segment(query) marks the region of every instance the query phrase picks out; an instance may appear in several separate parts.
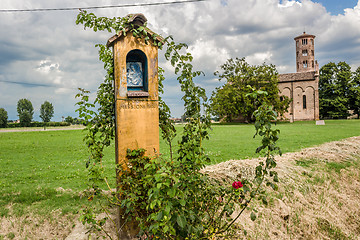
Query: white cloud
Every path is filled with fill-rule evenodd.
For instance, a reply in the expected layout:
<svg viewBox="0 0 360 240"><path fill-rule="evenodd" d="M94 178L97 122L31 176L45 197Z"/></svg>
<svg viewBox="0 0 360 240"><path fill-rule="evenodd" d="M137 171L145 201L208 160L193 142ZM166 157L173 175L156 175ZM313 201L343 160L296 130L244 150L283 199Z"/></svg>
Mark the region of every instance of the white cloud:
<svg viewBox="0 0 360 240"><path fill-rule="evenodd" d="M286 8L291 7L295 4L299 4L297 5L301 6L301 2L296 1L292 1L284 0L283 2L278 4L278 7L281 8Z"/></svg>
<svg viewBox="0 0 360 240"><path fill-rule="evenodd" d="M51 61L49 60L41 60L36 68L36 71L38 71L42 73L47 74L55 72L56 73L60 73L59 68L59 64L57 63L51 63Z"/></svg>
<svg viewBox="0 0 360 240"><path fill-rule="evenodd" d="M209 72L214 71L213 65L214 66L218 66L224 63L224 60L228 59L230 56L227 49L224 48L218 45L217 44L214 40L209 39L205 40L201 38L199 38L189 47L189 51L187 52L190 52L194 58L194 64L196 67L198 69Z"/></svg>
<svg viewBox="0 0 360 240"><path fill-rule="evenodd" d="M271 58L273 54L269 51L265 52L257 53L255 53L247 57L246 60L249 63L253 65L258 65L263 63L266 62L268 63L271 62Z"/></svg>

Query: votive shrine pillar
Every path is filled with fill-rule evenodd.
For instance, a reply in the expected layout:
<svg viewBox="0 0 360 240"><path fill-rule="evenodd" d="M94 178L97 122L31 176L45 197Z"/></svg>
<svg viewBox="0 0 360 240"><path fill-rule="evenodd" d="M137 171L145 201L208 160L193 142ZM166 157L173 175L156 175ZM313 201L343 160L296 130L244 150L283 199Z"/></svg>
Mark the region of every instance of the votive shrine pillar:
<svg viewBox="0 0 360 240"><path fill-rule="evenodd" d="M116 146L116 163L120 165L122 169L128 169L127 148L132 150L142 148L146 150L146 156L155 157L159 152L159 118L158 95L158 49L150 39L146 45L144 38L138 38L133 36L129 29L126 35L121 32L109 39L107 45L113 47L114 65L114 86L115 90L116 138L115 142ZM130 223L122 230L121 239L130 239L136 235L138 231L136 223ZM141 14L130 15L129 23L133 23L137 27L146 23L146 18ZM149 35L154 33L147 29ZM118 182L118 186L121 186L121 182Z"/></svg>

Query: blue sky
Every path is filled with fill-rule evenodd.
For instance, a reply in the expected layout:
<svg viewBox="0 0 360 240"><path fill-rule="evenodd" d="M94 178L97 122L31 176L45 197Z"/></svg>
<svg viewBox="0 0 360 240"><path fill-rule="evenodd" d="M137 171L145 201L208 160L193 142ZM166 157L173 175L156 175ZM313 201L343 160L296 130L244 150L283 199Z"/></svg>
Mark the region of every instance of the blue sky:
<svg viewBox="0 0 360 240"><path fill-rule="evenodd" d="M333 15L343 14L345 8L354 8L357 4L358 1L356 0L316 0L314 1L322 4L322 5L326 7L327 11L331 13Z"/></svg>
<svg viewBox="0 0 360 240"><path fill-rule="evenodd" d="M103 9L92 11L99 16L124 16L130 13L144 13L148 20L148 26L154 31L164 36L173 35L176 41L187 43L194 58L194 69L205 71L205 76L195 79L197 83L205 88L209 97L213 90L223 84L213 74L228 58L243 57L251 64L275 64L279 73L295 72L295 47L294 38L304 32L316 35L315 44L315 57L321 66L330 62L346 61L354 70L360 66L360 5L358 1L340 0L336 1L318 0L207 0L203 2L161 6ZM17 120L16 104L19 99L26 98L32 102L35 109L34 120L40 120L39 108L44 101L50 101L55 107L54 121L61 121L61 117L71 116L76 117L75 96L79 87L94 91L102 81L105 73L94 44L104 43L114 34L103 32L95 33L75 24L77 11L60 12L0 13L0 108L5 108L10 119ZM81 1L65 0L42 1L36 0L1 0L0 9L58 8L63 7L78 7L127 4L136 2L133 0L85 0ZM164 53L159 51L159 63L166 71L165 92L163 96L170 107L173 116L180 117L183 111L182 95L170 64L163 57ZM172 0L137 0L136 3L157 2L164 2Z"/></svg>

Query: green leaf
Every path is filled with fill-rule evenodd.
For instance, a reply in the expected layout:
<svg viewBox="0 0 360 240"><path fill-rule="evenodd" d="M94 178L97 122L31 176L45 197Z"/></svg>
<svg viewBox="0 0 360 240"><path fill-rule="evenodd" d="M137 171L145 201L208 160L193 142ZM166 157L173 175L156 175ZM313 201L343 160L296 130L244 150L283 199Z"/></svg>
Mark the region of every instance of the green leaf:
<svg viewBox="0 0 360 240"><path fill-rule="evenodd" d="M263 204L267 205L268 203L268 202L265 196L263 196L262 199Z"/></svg>
<svg viewBox="0 0 360 240"><path fill-rule="evenodd" d="M168 215L169 215L169 214L171 210L171 206L172 205L168 204L165 209L165 214Z"/></svg>
<svg viewBox="0 0 360 240"><path fill-rule="evenodd" d="M185 206L186 205L186 201L184 199L180 199L179 201L182 206Z"/></svg>
<svg viewBox="0 0 360 240"><path fill-rule="evenodd" d="M278 175L275 175L273 179L274 181L275 182L279 182Z"/></svg>
<svg viewBox="0 0 360 240"><path fill-rule="evenodd" d="M156 221L161 221L162 220L164 215L163 212L164 211L160 211L157 216L156 219Z"/></svg>
<svg viewBox="0 0 360 240"><path fill-rule="evenodd" d="M177 218L177 223L180 227L181 228L185 228L186 224L187 224L186 219L183 215L178 215Z"/></svg>
<svg viewBox="0 0 360 240"><path fill-rule="evenodd" d="M252 221L255 221L256 219L256 214L253 212L252 211L250 217Z"/></svg>
<svg viewBox="0 0 360 240"><path fill-rule="evenodd" d="M176 190L173 186L172 189L171 187L167 193L168 196L172 198L174 197L176 193Z"/></svg>

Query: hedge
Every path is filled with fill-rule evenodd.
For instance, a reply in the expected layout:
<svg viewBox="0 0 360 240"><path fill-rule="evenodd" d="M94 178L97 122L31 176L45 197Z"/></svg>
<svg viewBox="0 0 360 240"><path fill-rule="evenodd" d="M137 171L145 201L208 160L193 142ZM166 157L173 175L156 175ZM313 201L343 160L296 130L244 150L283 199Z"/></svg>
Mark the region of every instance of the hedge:
<svg viewBox="0 0 360 240"><path fill-rule="evenodd" d="M31 122L29 127L45 127L43 126L50 127L57 127L70 126L71 124L67 122L46 122L48 123L40 122ZM18 128L23 127L19 124L21 123L8 123L7 129L8 128Z"/></svg>

